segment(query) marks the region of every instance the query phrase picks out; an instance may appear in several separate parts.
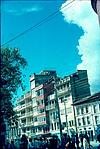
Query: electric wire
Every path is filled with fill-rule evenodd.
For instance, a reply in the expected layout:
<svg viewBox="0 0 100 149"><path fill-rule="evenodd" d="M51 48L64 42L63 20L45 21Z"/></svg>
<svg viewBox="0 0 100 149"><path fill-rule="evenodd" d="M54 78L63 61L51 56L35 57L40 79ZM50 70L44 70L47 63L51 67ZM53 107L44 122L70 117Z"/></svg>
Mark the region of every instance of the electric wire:
<svg viewBox="0 0 100 149"><path fill-rule="evenodd" d="M35 29L35 28L38 28L40 26L45 23L51 20L50 19L53 19L55 16L57 16L60 11L61 10L65 8L68 9L69 7L67 7L68 6L71 5L75 0L73 0L65 5L65 6L62 7L60 10L58 10L49 15L51 14L43 19L41 21L32 26L30 28L27 29L26 30L18 34L19 34L12 38L0 46L1 47L5 46L7 44L13 41L27 33L27 32L31 31L34 28ZM67 8L66 7L67 7Z"/></svg>

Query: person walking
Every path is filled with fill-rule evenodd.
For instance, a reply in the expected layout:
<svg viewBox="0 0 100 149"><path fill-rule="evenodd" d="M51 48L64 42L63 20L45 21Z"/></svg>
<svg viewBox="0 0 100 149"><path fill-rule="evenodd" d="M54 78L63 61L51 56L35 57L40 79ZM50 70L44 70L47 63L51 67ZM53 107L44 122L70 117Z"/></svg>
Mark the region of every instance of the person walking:
<svg viewBox="0 0 100 149"><path fill-rule="evenodd" d="M68 143L65 145L65 149L75 149L74 145L72 144L70 136L69 135L67 139Z"/></svg>
<svg viewBox="0 0 100 149"><path fill-rule="evenodd" d="M20 145L21 141L20 137L18 136L15 142L15 145L16 149L20 149Z"/></svg>
<svg viewBox="0 0 100 149"><path fill-rule="evenodd" d="M75 140L77 147L77 149L81 148L79 146L79 141L78 134L76 134L76 139L75 137L76 141Z"/></svg>
<svg viewBox="0 0 100 149"><path fill-rule="evenodd" d="M32 138L29 138L28 149L35 149L34 144L32 141Z"/></svg>
<svg viewBox="0 0 100 149"><path fill-rule="evenodd" d="M28 142L27 138L25 134L23 134L21 138L21 140L20 149L28 149Z"/></svg>
<svg viewBox="0 0 100 149"><path fill-rule="evenodd" d="M15 144L14 146L14 141L12 139L11 142L8 147L8 149L16 149Z"/></svg>
<svg viewBox="0 0 100 149"><path fill-rule="evenodd" d="M83 149L89 149L89 147L90 149L89 144L85 135L84 134L83 143Z"/></svg>
<svg viewBox="0 0 100 149"><path fill-rule="evenodd" d="M97 135L97 140L99 141L99 145L97 149L100 149L100 134Z"/></svg>
<svg viewBox="0 0 100 149"><path fill-rule="evenodd" d="M83 147L83 136L82 131L79 136L81 144L81 147Z"/></svg>

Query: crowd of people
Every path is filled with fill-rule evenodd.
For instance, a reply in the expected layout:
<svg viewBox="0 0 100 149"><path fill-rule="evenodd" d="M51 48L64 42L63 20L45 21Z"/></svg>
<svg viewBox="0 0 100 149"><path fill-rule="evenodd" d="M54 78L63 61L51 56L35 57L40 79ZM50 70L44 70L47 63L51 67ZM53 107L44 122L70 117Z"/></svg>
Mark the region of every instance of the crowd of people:
<svg viewBox="0 0 100 149"><path fill-rule="evenodd" d="M71 137L68 135L63 135L62 139L60 139L63 141L60 141L60 140L57 136L53 136L48 138L43 137L37 138L31 139L33 138L28 138L24 133L21 138L19 135L18 138L15 140L7 141L5 145L4 149L91 149L90 140L88 134L84 134L84 136L81 132L80 135L76 134L77 135L72 135ZM97 137L99 142L100 142L100 135ZM100 146L98 146L98 149L100 149Z"/></svg>

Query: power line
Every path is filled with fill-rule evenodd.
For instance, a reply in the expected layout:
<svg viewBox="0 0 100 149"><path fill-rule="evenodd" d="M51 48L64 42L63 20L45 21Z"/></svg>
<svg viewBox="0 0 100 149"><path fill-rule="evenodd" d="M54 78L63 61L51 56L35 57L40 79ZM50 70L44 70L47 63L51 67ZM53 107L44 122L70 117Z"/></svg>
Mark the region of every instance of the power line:
<svg viewBox="0 0 100 149"><path fill-rule="evenodd" d="M42 24L48 22L46 21L50 21L50 19L54 18L59 12L59 10L58 10L54 12L48 16L43 19L39 22L29 28L22 32L17 35L6 42L0 46L1 47L2 47L7 44L13 41L14 40L15 40L20 37L22 36L34 28L34 29L42 25ZM75 1L76 0L73 0L67 4L60 9L61 10L65 8ZM68 6L68 8L69 8L69 7ZM53 18L53 16L54 16L54 17Z"/></svg>

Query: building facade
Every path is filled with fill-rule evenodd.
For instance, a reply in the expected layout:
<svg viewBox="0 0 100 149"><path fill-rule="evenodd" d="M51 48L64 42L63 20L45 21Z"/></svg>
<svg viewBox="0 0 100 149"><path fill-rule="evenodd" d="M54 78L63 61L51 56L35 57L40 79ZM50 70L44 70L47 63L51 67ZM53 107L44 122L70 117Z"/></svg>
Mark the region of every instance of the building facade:
<svg viewBox="0 0 100 149"><path fill-rule="evenodd" d="M63 78L57 76L56 71L44 70L46 71L43 71L39 74L33 74L30 78L30 92L25 95L17 101L18 105L17 108L17 112L19 116L19 129L18 133L21 134L25 133L29 136L33 136L33 137L37 135L48 134L48 133L60 135L60 128L62 129L62 133L65 133L70 134L75 133L76 129L75 118L75 114L73 106L73 104L76 100L80 100L85 97L90 96L90 87L88 81L87 71L85 70L78 70L77 72ZM59 120L59 116L60 114L60 118ZM61 125L60 123L61 120Z"/></svg>
<svg viewBox="0 0 100 149"><path fill-rule="evenodd" d="M97 14L98 15L99 23L100 25L100 0L91 0L91 3L92 7Z"/></svg>
<svg viewBox="0 0 100 149"><path fill-rule="evenodd" d="M74 103L75 109L75 113L77 124L77 129L78 133L82 132L83 133L87 132L90 136L90 137L93 141L94 136L95 138L96 132L100 126L100 92L98 93L97 93L93 95L83 99L79 101L77 101Z"/></svg>

